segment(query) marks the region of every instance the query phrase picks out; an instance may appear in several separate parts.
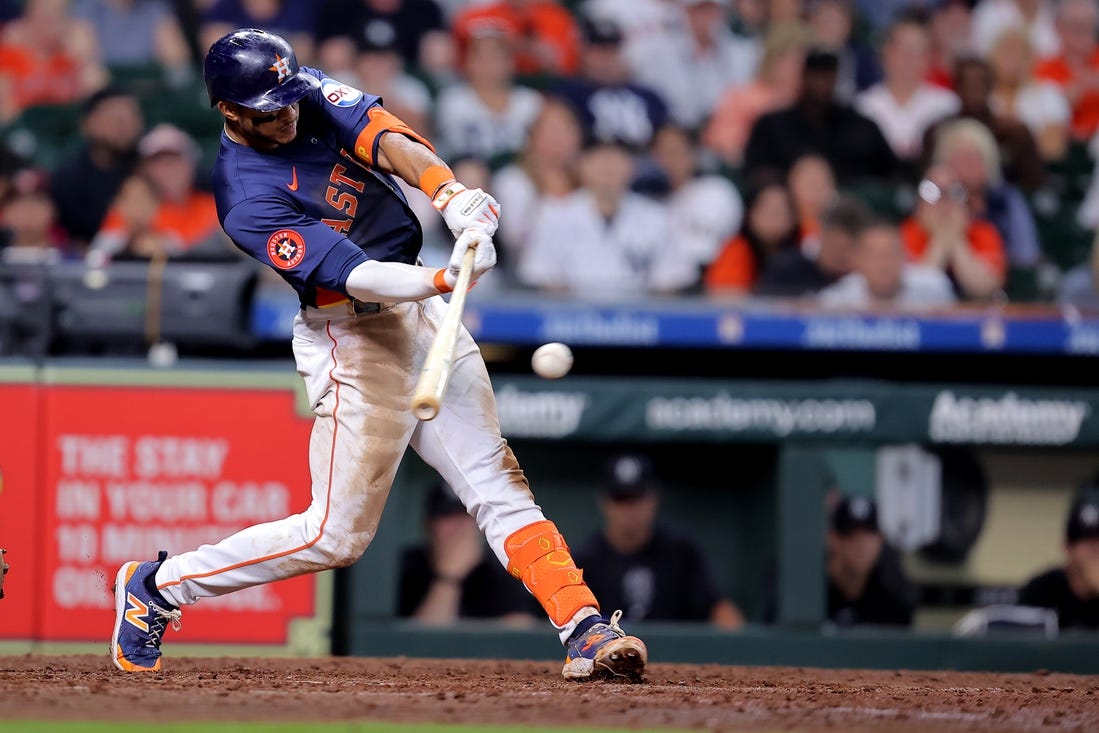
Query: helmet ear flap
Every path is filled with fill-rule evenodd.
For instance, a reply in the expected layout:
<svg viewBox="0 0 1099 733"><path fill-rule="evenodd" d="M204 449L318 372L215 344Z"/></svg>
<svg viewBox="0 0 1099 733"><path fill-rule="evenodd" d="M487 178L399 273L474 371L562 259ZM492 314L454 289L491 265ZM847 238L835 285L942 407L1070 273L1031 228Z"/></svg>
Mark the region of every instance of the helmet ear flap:
<svg viewBox="0 0 1099 733"><path fill-rule="evenodd" d="M258 29L238 29L218 39L209 49L204 62L204 78L211 108L221 101L231 102L256 111L274 111L294 103L319 86L319 82L310 74L302 72L292 47L287 40L273 33Z"/></svg>

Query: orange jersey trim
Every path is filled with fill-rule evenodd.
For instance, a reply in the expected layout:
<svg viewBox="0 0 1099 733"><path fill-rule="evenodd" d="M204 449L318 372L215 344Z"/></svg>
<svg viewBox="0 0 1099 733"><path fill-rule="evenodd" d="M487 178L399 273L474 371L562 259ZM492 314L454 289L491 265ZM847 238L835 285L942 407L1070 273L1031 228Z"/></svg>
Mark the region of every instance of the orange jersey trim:
<svg viewBox="0 0 1099 733"><path fill-rule="evenodd" d="M379 106L369 108L367 115L369 119L368 124L361 130L355 141L354 150L356 157L374 167L381 136L387 132L394 132L402 134L424 145L434 152L434 148L428 140L414 131L402 121L390 112Z"/></svg>

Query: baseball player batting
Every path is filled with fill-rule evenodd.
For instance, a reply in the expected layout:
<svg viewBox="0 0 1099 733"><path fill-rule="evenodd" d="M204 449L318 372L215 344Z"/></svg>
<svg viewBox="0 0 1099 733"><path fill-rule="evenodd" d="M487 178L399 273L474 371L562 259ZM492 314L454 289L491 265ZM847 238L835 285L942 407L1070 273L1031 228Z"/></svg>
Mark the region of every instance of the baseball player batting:
<svg viewBox="0 0 1099 733"><path fill-rule="evenodd" d="M309 450L313 502L303 513L248 528L217 543L171 557L161 550L156 561L125 563L117 573L111 656L117 668L131 672L160 670L162 638L169 624L179 631L183 606L252 586L355 563L373 539L398 465L408 444L449 483L485 536L497 558L542 605L567 650L563 674L569 680L611 675L639 679L648 658L645 644L619 627L620 612L604 617L559 531L536 504L518 462L500 432L494 397L486 368L471 334L461 328L455 349L448 395L435 419L421 423L410 410L410 398L426 354L448 306L439 295L453 289L464 254L473 247L472 280L494 267L499 204L483 190L463 187L427 141L384 108L380 99L299 64L287 40L263 30L243 29L216 40L205 58L204 75L210 99L225 121L213 177L220 221L238 248L272 268L297 290L302 305L293 327L293 352L315 415ZM436 270L416 265L423 232L393 176L425 191L457 239L448 267Z"/></svg>

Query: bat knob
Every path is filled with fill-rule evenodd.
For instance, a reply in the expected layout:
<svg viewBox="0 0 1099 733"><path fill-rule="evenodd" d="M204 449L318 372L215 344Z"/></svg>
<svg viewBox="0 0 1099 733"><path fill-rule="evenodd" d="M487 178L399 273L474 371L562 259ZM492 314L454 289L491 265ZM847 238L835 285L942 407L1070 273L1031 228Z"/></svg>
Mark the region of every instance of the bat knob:
<svg viewBox="0 0 1099 733"><path fill-rule="evenodd" d="M420 421L431 421L438 413L439 405L433 401L425 400L414 402L413 409L414 414Z"/></svg>

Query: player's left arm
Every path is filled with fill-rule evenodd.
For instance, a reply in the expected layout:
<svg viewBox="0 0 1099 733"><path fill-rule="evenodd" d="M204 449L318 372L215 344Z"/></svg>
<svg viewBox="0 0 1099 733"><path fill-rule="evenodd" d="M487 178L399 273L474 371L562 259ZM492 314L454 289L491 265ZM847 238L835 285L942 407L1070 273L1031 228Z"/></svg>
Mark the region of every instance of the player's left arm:
<svg viewBox="0 0 1099 733"><path fill-rule="evenodd" d="M442 214L447 225L455 236L470 228L479 229L492 237L497 229L500 205L491 195L480 189L469 189L457 181L453 171L435 152L428 142L417 135L410 135L409 130L401 124L380 132L373 165L398 176L411 185L420 188L432 201L434 207Z"/></svg>
<svg viewBox="0 0 1099 733"><path fill-rule="evenodd" d="M448 227L457 238L448 266L449 277L454 281L466 250L472 245L477 249L473 267L476 277L494 267L496 262L495 249L491 239L498 226L499 205L493 197L480 189L468 189L457 181L450 167L437 155L426 140L412 135L401 125L382 131L375 149L373 165L381 169L399 176L411 185L419 187L431 198L434 206L442 215ZM472 232L481 236L471 237Z"/></svg>

